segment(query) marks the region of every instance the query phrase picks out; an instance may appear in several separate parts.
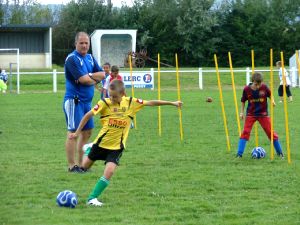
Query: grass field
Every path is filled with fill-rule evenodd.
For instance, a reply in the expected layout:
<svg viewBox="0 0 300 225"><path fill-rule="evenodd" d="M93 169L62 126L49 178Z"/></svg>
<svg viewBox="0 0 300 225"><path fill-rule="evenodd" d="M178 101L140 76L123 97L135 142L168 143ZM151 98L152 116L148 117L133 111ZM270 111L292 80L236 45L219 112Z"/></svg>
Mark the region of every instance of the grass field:
<svg viewBox="0 0 300 225"><path fill-rule="evenodd" d="M180 142L178 112L174 107L162 107L162 118L163 124L162 137L158 138L157 119L157 108L146 108L137 115L137 128L131 131L125 152L121 160L121 164L108 187L101 198L106 205L101 208L93 208L85 205L86 198L98 178L102 175L103 163L98 161L88 174L68 174L64 146L66 130L62 106L64 78L59 76L58 94L51 93L51 77L35 75L21 78L21 95L12 94L0 95L0 112L1 116L0 131L0 186L0 224L34 224L38 225L63 224L85 225L106 224L128 224L132 225L149 224L198 224L208 225L225 224L256 224L293 225L300 224L300 172L299 134L300 89L292 89L295 101L288 105L292 164L288 164L287 159L281 160L276 157L274 161L270 161L270 143L259 126L259 144L267 150L267 158L260 160L254 160L249 156L254 144L254 134L248 144L243 159L235 159L238 137L233 96L230 86L230 74L222 74L223 92L231 144L231 153L227 152L225 137L215 73L204 76L204 90L198 90L198 74L185 74L181 76L183 110L184 141ZM78 194L79 204L75 209L60 208L55 203L56 195L67 188ZM162 74L162 99L177 99L175 74ZM286 155L285 126L283 104L275 106L275 126ZM135 90L135 95L145 99L157 99L157 92L148 90ZM238 100L240 97L245 78L243 74L236 74ZM100 126L97 121L93 136L95 137ZM210 95L214 100L211 104L204 101ZM265 81L269 82L267 73ZM99 95L96 93L94 103Z"/></svg>

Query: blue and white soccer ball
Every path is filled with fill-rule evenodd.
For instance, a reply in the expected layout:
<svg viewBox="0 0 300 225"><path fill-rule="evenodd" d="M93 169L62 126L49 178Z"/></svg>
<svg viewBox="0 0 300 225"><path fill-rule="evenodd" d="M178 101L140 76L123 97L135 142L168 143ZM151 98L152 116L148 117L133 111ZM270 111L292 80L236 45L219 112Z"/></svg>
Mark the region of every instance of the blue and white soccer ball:
<svg viewBox="0 0 300 225"><path fill-rule="evenodd" d="M78 202L77 197L75 193L69 190L67 190L60 192L57 196L56 201L58 205L62 207L75 208Z"/></svg>
<svg viewBox="0 0 300 225"><path fill-rule="evenodd" d="M266 154L265 150L261 147L255 147L252 151L251 156L253 157L251 158L258 159L263 158L267 155Z"/></svg>

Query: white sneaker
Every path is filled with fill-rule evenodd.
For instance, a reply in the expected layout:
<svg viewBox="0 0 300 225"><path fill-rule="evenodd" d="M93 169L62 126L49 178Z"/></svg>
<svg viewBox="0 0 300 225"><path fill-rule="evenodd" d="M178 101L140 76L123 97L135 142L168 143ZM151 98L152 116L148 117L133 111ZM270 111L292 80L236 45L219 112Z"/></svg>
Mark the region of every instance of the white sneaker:
<svg viewBox="0 0 300 225"><path fill-rule="evenodd" d="M82 149L84 153L85 156L87 156L90 152L93 145L93 143L89 143L84 145L83 145Z"/></svg>
<svg viewBox="0 0 300 225"><path fill-rule="evenodd" d="M99 199L95 198L94 199L90 199L87 203L87 205L91 205L99 207L103 206L103 203L97 200Z"/></svg>

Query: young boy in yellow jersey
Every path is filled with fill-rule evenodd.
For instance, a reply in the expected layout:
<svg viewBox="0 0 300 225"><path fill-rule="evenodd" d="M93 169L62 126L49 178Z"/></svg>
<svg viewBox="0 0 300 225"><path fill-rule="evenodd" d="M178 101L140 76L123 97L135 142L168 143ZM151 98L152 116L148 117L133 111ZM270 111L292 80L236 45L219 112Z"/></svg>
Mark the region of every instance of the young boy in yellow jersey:
<svg viewBox="0 0 300 225"><path fill-rule="evenodd" d="M93 145L87 157L83 159L82 169L86 170L90 168L96 160L105 160L105 168L102 177L97 182L93 190L89 195L87 205L100 206L104 204L97 199L107 186L117 167L122 153L126 146L126 142L130 128L130 124L135 114L145 106L155 106L170 105L178 107L182 107L182 102L178 101L170 102L172 101L156 100L145 101L136 98L124 96L125 90L124 83L120 80L113 80L109 86L109 90L110 98L106 98L99 101L92 110L85 114L80 123L75 133L69 134L69 138L73 139L78 137L82 129L88 120L99 113L101 114L100 120L102 124L102 128L93 143Z"/></svg>

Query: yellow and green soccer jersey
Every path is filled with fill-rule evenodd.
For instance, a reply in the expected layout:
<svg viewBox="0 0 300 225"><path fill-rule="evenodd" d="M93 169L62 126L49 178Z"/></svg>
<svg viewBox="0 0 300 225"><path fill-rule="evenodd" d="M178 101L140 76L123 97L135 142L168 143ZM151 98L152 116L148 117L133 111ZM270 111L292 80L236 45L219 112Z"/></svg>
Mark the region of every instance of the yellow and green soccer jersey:
<svg viewBox="0 0 300 225"><path fill-rule="evenodd" d="M99 147L111 150L117 150L125 148L126 142L128 135L131 123L131 121L136 113L143 108L146 102L140 99L129 97L122 97L122 101L118 104L113 104L109 98L102 99L95 105L92 111L94 115L101 114L100 120L102 127L98 135L94 141Z"/></svg>

